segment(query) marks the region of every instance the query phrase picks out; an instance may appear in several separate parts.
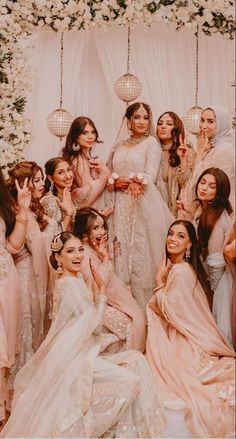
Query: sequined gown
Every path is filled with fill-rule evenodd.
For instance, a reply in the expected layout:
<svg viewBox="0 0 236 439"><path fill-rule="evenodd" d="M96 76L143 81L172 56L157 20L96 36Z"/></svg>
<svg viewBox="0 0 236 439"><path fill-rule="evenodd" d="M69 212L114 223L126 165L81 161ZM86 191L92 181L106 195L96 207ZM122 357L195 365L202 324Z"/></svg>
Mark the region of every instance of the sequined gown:
<svg viewBox="0 0 236 439"><path fill-rule="evenodd" d="M4 406L6 397L5 392L5 388L6 384L4 376L5 373L4 369L9 368L14 364L16 351L18 325L18 321L20 309L20 283L18 275L11 253L13 254L17 252L12 247L9 241L7 241L5 236L6 230L4 221L0 217L0 421L5 418L5 410Z"/></svg>
<svg viewBox="0 0 236 439"><path fill-rule="evenodd" d="M134 200L129 192L116 191L114 194L114 213L111 219L111 225L109 231L110 236L113 240L114 250L115 272L125 283L131 286L132 293L140 306L145 311L146 305L152 294L152 289L155 283L155 276L156 270L161 261L163 252L165 245L165 239L168 228L174 218L162 198L154 183L155 183L160 164L161 156L161 148L157 141L154 137L150 136L138 144L126 146L125 142L119 142L115 148L112 163L112 172L117 173L119 177L129 178L130 173L136 174L141 173L148 181L144 188L144 193L138 201Z"/></svg>
<svg viewBox="0 0 236 439"><path fill-rule="evenodd" d="M156 388L146 361L140 352L132 351L125 352L101 358L99 353L101 345L100 334L105 305L104 296L99 296L95 306L93 302L92 294L87 288L82 277L74 277L68 276L58 280L56 285L54 305L55 320L45 340L34 356L19 373L16 379L15 392L11 417L2 432L0 437L35 437L40 438L44 437L93 438L107 437L132 438L163 437L163 416Z"/></svg>

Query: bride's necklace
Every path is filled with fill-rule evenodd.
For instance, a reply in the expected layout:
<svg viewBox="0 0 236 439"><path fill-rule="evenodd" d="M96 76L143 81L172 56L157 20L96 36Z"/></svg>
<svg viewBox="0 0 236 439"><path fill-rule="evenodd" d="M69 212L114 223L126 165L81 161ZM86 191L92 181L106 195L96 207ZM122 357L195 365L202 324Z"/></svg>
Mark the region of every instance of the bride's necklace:
<svg viewBox="0 0 236 439"><path fill-rule="evenodd" d="M127 142L133 145L139 144L140 143L147 138L147 135L143 135L139 137L130 136L127 140Z"/></svg>

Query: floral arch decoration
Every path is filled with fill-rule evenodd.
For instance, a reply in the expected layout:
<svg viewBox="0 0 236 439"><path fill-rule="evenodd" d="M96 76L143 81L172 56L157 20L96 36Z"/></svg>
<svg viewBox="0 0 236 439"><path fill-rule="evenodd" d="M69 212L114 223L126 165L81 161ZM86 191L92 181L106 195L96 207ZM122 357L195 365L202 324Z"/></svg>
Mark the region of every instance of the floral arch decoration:
<svg viewBox="0 0 236 439"><path fill-rule="evenodd" d="M99 28L104 31L113 24L134 27L139 24L150 27L154 22L163 21L174 24L177 30L184 28L201 29L207 36L218 32L228 38L232 39L235 31L234 0L91 0L0 0L0 82L1 86L0 107L0 166L6 169L11 164L22 159L25 145L30 141L30 122L24 118L24 110L26 102L25 92L30 89L32 73L27 65L27 37L37 29L53 30L60 32L70 30L85 30ZM22 47L22 39L25 39L24 51Z"/></svg>

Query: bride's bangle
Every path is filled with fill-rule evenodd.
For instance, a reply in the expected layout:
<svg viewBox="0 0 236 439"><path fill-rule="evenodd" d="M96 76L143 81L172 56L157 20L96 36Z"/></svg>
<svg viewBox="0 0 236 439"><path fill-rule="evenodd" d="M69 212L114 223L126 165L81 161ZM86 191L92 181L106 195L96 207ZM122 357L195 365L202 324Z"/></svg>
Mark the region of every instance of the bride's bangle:
<svg viewBox="0 0 236 439"><path fill-rule="evenodd" d="M164 287L165 287L165 285L163 282L161 285L157 286L154 288L153 287L153 292L156 292L160 290Z"/></svg>

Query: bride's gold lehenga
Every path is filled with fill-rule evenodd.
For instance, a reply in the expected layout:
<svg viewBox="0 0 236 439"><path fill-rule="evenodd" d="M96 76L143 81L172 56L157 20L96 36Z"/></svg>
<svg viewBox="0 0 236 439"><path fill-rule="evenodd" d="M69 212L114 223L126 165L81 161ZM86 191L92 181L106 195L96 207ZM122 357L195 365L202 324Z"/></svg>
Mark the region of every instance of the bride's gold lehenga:
<svg viewBox="0 0 236 439"><path fill-rule="evenodd" d="M16 379L12 414L0 437L35 437L40 438L44 437L93 438L107 437L132 438L163 437L163 414L151 372L143 355L136 351L128 351L105 357L100 357L101 341L100 333L106 301L105 296L99 296L95 306L92 300L92 294L87 288L82 277L74 277L68 276L58 280L55 290L54 311L55 319L46 338L34 356L19 373Z"/></svg>

